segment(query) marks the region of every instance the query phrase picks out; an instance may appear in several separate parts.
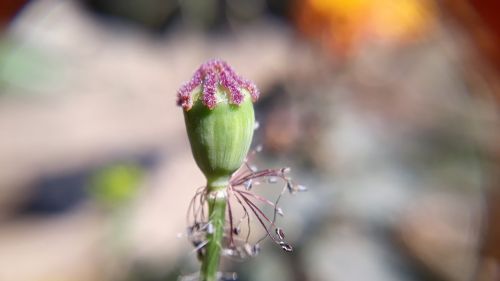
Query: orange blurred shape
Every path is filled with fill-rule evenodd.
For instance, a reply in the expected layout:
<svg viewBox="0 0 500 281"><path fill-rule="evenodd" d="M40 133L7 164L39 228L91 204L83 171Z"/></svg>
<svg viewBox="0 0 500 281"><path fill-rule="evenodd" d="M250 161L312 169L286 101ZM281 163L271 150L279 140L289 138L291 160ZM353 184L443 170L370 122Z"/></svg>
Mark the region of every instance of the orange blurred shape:
<svg viewBox="0 0 500 281"><path fill-rule="evenodd" d="M415 41L429 33L435 22L436 6L432 0L380 0L376 1L366 0L304 0L298 2L294 10L294 17L299 30L306 35L314 38L331 51L343 54L349 54L356 50L358 46L367 40L381 40L397 44Z"/></svg>

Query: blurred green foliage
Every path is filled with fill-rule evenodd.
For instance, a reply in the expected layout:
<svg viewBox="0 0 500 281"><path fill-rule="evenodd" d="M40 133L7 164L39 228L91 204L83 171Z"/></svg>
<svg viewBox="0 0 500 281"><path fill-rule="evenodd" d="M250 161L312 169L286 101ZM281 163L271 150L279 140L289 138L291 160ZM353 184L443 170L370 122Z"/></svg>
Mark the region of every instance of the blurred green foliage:
<svg viewBox="0 0 500 281"><path fill-rule="evenodd" d="M0 94L34 94L44 92L43 90L55 83L57 83L60 72L58 71L59 65L51 57L37 49L21 45L11 40L2 39L0 43Z"/></svg>

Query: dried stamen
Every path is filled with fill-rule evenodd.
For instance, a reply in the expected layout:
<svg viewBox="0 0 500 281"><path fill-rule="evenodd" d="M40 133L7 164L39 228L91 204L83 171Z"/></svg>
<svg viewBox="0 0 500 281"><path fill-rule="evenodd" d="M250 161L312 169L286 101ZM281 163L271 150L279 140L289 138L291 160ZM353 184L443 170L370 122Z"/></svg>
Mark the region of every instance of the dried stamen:
<svg viewBox="0 0 500 281"><path fill-rule="evenodd" d="M257 170L247 162L236 172L232 175L227 191L227 222L226 231L224 235L226 241L223 245L223 255L236 259L243 259L256 256L260 250L259 242L268 237L285 251L289 252L293 251L293 247L285 241L285 234L284 230L276 225L276 219L278 215L283 217L283 211L278 205L282 195L288 192L292 194L297 192L306 191L307 187L297 184L291 180L288 175L290 168ZM195 247L200 257L204 254L204 243L206 240L206 235L211 233L214 230L212 225L205 215L205 207L207 198L207 194L205 188L199 188L191 201L188 213L192 215L192 224L188 232L191 241ZM253 186L257 185L260 181L272 184L282 181L284 184L280 193L275 201L273 202L251 191ZM251 225L250 221L251 217L256 218L265 230L265 235L254 244L250 242ZM270 206L274 211L272 217L268 216L258 205ZM243 213L239 217L235 217L235 201ZM241 237L242 230L240 224L246 220L245 236ZM249 154L249 157L258 152L255 150Z"/></svg>
<svg viewBox="0 0 500 281"><path fill-rule="evenodd" d="M285 236L285 235L284 231L280 228L276 228L276 230L275 231L278 236L278 237L280 240L284 240Z"/></svg>

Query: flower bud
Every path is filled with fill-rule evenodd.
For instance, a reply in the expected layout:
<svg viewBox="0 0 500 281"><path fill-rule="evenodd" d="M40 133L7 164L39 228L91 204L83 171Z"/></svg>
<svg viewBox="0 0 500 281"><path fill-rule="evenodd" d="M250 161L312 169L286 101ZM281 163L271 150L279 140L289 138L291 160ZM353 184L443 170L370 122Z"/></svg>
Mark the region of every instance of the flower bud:
<svg viewBox="0 0 500 281"><path fill-rule="evenodd" d="M184 108L184 117L193 155L197 164L207 179L209 189L226 187L230 177L242 164L247 154L252 140L255 120L252 101L258 100L259 93L255 85L251 82L237 75L232 68L223 61L213 60L203 64L195 73L192 79L181 87L178 93L178 104Z"/></svg>

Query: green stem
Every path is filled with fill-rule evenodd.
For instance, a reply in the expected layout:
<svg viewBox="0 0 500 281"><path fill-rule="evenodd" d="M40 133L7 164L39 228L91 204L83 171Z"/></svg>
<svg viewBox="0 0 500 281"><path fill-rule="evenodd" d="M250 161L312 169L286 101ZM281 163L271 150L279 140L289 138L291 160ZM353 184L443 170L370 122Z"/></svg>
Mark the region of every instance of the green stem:
<svg viewBox="0 0 500 281"><path fill-rule="evenodd" d="M205 252L202 260L201 273L201 281L216 281L222 245L222 240L224 232L225 216L226 203L227 197L226 188L227 184L223 185L214 185L209 183L207 200L209 208L209 221L213 227L213 232L207 235L207 239L208 243L205 247Z"/></svg>

